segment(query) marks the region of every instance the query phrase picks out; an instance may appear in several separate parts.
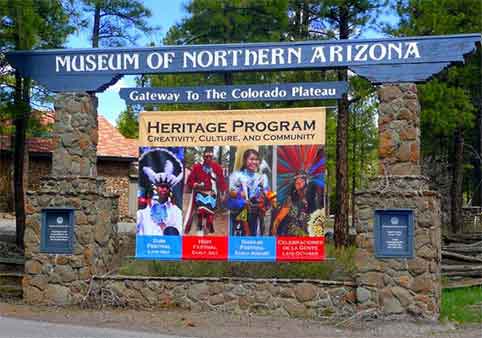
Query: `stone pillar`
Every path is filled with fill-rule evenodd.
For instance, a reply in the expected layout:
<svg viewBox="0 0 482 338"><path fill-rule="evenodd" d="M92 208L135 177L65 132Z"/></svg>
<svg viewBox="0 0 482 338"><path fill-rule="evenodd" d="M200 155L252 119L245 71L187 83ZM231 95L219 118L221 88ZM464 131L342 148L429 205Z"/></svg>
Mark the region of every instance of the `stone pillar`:
<svg viewBox="0 0 482 338"><path fill-rule="evenodd" d="M373 178L366 189L356 193L356 227L357 233L356 242L358 249L355 257L356 263L357 299L359 310L372 309L382 317L413 317L437 320L440 312L441 286L441 219L439 194L429 189L428 178L420 176L420 140L419 117L420 108L415 84L381 86L378 91L380 102L379 128L380 138L379 154L380 162L380 176ZM374 213L376 209L401 209L412 209L414 214L414 259L379 259L375 257Z"/></svg>
<svg viewBox="0 0 482 338"><path fill-rule="evenodd" d="M96 177L97 113L97 99L86 93L70 93L58 95L55 102L56 114L55 135L57 143L54 151L51 176L41 178L39 191L27 191L27 215L24 239L26 264L23 282L23 293L25 302L35 304L49 304L62 305L79 303L81 299L80 294L85 291L91 276L104 274L113 268L112 261L118 250L117 224L118 220L118 196L107 192L105 185L105 179ZM50 207L60 208L65 207L74 208L74 249L72 255L40 253L41 220L42 209Z"/></svg>
<svg viewBox="0 0 482 338"><path fill-rule="evenodd" d="M379 163L380 167L379 171L380 175L421 175L420 154L420 107L417 94L417 88L415 84L402 84L400 85L386 85L379 87L378 94L380 103L379 108Z"/></svg>
<svg viewBox="0 0 482 338"><path fill-rule="evenodd" d="M97 104L97 98L93 95L86 93L63 93L56 95L54 107L55 111L56 121L54 133L54 137L56 141L52 157L52 176L97 176L96 163L96 152L98 140Z"/></svg>

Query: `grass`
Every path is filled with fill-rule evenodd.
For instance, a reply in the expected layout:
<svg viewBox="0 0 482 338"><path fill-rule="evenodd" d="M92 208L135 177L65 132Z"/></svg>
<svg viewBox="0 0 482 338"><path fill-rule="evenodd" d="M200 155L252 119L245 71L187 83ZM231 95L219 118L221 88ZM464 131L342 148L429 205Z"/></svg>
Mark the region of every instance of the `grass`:
<svg viewBox="0 0 482 338"><path fill-rule="evenodd" d="M460 323L482 323L482 286L473 287L443 290L442 297L441 318Z"/></svg>
<svg viewBox="0 0 482 338"><path fill-rule="evenodd" d="M285 263L258 262L192 261L177 262L129 260L120 268L119 273L126 275L154 276L159 277L235 277L258 278L296 278L330 280L350 280L352 273L355 269L353 259L356 248L354 247L336 249L331 245L326 245L326 256L329 258L323 262L307 262Z"/></svg>

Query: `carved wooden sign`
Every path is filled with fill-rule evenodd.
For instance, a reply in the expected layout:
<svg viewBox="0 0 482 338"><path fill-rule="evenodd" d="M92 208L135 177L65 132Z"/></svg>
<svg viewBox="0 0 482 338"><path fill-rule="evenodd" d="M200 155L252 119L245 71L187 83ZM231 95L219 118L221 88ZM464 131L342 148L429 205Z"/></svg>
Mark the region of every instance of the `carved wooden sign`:
<svg viewBox="0 0 482 338"><path fill-rule="evenodd" d="M170 46L143 48L86 49L19 51L7 53L7 61L24 76L34 79L53 91L101 91L113 84L123 75L134 74L218 72L314 69L345 67L374 83L417 82L423 81L455 62L463 62L466 54L474 51L481 38L480 33L459 35L415 37L379 39L331 41L309 41L290 43L249 43L235 44Z"/></svg>

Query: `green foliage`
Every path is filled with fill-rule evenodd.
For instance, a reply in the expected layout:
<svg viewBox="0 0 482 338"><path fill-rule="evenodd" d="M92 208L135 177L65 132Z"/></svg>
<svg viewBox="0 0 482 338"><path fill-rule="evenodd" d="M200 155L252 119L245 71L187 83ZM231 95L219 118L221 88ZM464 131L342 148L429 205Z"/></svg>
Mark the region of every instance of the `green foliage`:
<svg viewBox="0 0 482 338"><path fill-rule="evenodd" d="M180 23L169 30L167 39L173 41L177 44L223 43L242 42L277 41L282 40L282 33L286 31L288 21L287 12L288 0L282 0L265 1L243 0L221 1L217 0L193 0L186 5L185 9L189 16Z"/></svg>
<svg viewBox="0 0 482 338"><path fill-rule="evenodd" d="M475 109L470 100L470 95L464 88L456 87L451 87L448 83L435 79L425 84L419 86L420 96L420 101L422 108L421 118L423 125L423 129L434 135L445 136L450 136L453 131L459 126L463 126L469 128L473 126Z"/></svg>
<svg viewBox="0 0 482 338"><path fill-rule="evenodd" d="M465 288L449 290L443 290L442 294L441 315L442 319L453 321L460 323L482 323L482 287L471 287L469 288Z"/></svg>
<svg viewBox="0 0 482 338"><path fill-rule="evenodd" d="M481 27L482 23L480 17L482 10L482 2L478 0L397 0L394 5L400 21L397 25L386 25L385 31L393 35L405 36L424 35L438 35L464 33L472 33L481 32Z"/></svg>
<svg viewBox="0 0 482 338"><path fill-rule="evenodd" d="M121 112L117 120L117 128L122 135L127 138L134 139L138 139L139 130L139 126L138 122L137 115L132 108L128 107L127 109Z"/></svg>
<svg viewBox="0 0 482 338"><path fill-rule="evenodd" d="M475 122L481 119L482 105L481 93L482 89L481 52L479 48L475 55L467 56L464 65L458 65L442 72L433 80L418 87L420 95L421 109L422 154L432 160L442 163L459 163L460 160L454 162L452 158L464 158L464 162L453 173L453 181L454 187L463 182L463 189L470 194L474 193L473 188L480 189L479 181L482 177L480 173L481 135L482 130ZM400 20L397 25L385 25L384 30L391 35L404 36L437 35L467 33L477 33L482 31L482 21L480 17L482 10L482 2L478 0L400 0L395 3L394 8ZM464 193L460 189L453 189L452 200L462 202ZM462 149L455 144L463 144L465 153L456 155L455 149ZM455 134L464 136L455 138ZM456 207L452 212L459 212Z"/></svg>
<svg viewBox="0 0 482 338"><path fill-rule="evenodd" d="M92 38L93 47L117 47L126 45L126 43L132 44L136 44L141 34L147 34L155 32L157 28L150 25L147 20L153 15L150 10L143 5L142 1L134 0L82 0L83 4L82 8L82 12L87 14L83 21L92 28Z"/></svg>
<svg viewBox="0 0 482 338"><path fill-rule="evenodd" d="M351 247L336 249L331 245L326 245L328 259L324 262L306 262L284 263L219 262L199 261L173 262L147 261L128 261L120 268L119 273L126 275L134 275L164 277L228 277L251 278L300 278L330 280L351 280L352 274L355 270L353 258L356 250L356 247Z"/></svg>

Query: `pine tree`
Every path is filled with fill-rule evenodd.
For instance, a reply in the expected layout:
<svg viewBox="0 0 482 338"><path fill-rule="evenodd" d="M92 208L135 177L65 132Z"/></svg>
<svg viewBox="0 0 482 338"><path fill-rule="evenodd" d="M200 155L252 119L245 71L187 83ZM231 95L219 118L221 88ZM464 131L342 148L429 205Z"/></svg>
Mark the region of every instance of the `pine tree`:
<svg viewBox="0 0 482 338"><path fill-rule="evenodd" d="M0 2L0 39L4 47L2 51L13 50L26 50L36 48L49 48L60 47L60 45L73 30L61 2L52 1L14 0ZM16 218L16 242L19 247L23 249L23 237L25 225L25 191L28 166L28 151L26 147L26 135L31 112L32 83L30 79L21 77L18 71L12 72L8 69L2 77L3 84L2 88L3 94L6 98L5 104L0 108L13 113L14 136L12 136L14 173L14 202Z"/></svg>
<svg viewBox="0 0 482 338"><path fill-rule="evenodd" d="M444 159L448 162L452 163L451 206L444 206L451 209L451 232L460 232L463 223L462 210L463 201L464 175L469 174L465 172L464 167L466 161L464 155L469 154L474 160L476 177L474 186L478 186L478 202L482 201L481 183L482 117L481 93L482 89L481 55L480 48L475 55L467 59L467 64L451 68L443 72L435 79L426 84L419 86L421 104L422 146L422 154ZM399 25L385 27L385 31L394 35L402 36L425 35L437 35L482 32L482 21L479 16L482 11L482 3L477 0L427 0L423 1L409 0L404 0L396 2L396 11L400 19ZM478 154L474 155L472 151L466 152L467 149L477 149ZM476 128L473 121L477 121Z"/></svg>

